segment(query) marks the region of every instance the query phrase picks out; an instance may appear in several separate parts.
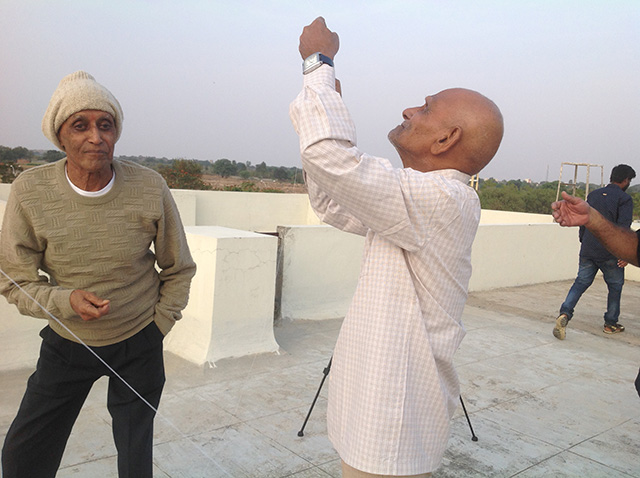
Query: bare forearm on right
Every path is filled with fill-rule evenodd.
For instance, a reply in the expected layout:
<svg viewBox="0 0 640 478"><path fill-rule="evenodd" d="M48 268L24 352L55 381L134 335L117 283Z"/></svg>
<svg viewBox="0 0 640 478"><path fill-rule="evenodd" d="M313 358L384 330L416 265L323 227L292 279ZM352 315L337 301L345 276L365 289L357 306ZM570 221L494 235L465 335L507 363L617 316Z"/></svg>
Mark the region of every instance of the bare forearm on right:
<svg viewBox="0 0 640 478"><path fill-rule="evenodd" d="M638 255L637 253L638 247L638 237L635 232L630 229L618 226L604 218L599 212L592 208L589 213L589 221L585 226L600 242L603 246L619 259L623 260L639 267Z"/></svg>

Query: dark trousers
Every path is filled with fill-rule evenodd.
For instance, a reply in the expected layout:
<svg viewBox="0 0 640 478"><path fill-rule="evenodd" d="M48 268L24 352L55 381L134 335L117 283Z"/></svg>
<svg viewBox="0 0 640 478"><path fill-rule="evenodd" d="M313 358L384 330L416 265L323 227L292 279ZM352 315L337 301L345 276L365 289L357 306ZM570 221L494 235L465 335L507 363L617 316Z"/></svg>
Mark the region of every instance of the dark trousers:
<svg viewBox="0 0 640 478"><path fill-rule="evenodd" d="M3 478L53 478L58 470L69 435L85 400L94 382L102 376L109 375L107 407L112 418L114 439L118 454L118 470L120 478L152 478L152 455L154 411L137 396L82 345L62 338L47 326L40 333L43 340L36 370L31 376L17 415L7 433L2 453ZM155 324L151 324L129 339L116 344L92 349L155 408L157 408L165 381L162 345L163 336Z"/></svg>

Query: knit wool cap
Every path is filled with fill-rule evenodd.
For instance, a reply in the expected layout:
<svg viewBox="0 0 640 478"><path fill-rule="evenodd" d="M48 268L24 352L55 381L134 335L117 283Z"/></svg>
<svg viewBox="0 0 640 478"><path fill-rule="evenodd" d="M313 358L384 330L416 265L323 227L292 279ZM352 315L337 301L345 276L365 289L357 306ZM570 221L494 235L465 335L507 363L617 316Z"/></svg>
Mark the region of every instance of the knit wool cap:
<svg viewBox="0 0 640 478"><path fill-rule="evenodd" d="M83 71L78 71L63 78L54 92L42 121L42 130L45 136L56 146L62 150L57 134L61 126L71 115L84 110L97 110L109 113L115 119L116 135L116 142L119 138L122 131L123 114L120 104L110 91L96 81L93 76Z"/></svg>

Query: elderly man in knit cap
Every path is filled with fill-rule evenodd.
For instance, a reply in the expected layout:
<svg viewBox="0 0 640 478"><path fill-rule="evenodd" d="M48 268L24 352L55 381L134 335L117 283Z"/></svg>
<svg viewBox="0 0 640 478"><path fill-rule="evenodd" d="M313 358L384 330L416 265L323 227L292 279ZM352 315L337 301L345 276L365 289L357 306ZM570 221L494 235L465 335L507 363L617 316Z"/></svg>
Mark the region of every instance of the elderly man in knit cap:
<svg viewBox="0 0 640 478"><path fill-rule="evenodd" d="M123 112L116 98L90 75L80 71L63 78L52 97L42 123L43 134L66 154L65 159L23 172L13 183L6 207L0 240L0 292L24 314L48 320L48 325L41 331L42 345L36 370L30 378L18 414L8 430L2 452L3 477L54 478L75 420L94 382L103 375L109 376L107 407L112 418L120 477L152 477L153 421L165 380L163 360L162 340L182 314L196 267L190 255L179 214L166 183L158 173L137 164L113 159L114 146L122 132Z"/></svg>

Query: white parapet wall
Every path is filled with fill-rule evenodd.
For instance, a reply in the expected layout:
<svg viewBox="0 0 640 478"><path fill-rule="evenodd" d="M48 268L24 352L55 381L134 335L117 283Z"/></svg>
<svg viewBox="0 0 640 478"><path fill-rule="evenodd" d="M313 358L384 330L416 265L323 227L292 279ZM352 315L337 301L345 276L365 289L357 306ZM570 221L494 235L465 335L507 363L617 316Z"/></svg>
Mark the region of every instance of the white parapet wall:
<svg viewBox="0 0 640 478"><path fill-rule="evenodd" d="M277 351L278 347L273 335L274 305L281 319L320 319L342 317L346 313L358 280L363 243L363 238L322 225L312 212L306 195L172 190L186 228L189 244L198 268L191 290L190 299L183 318L166 338L165 348L196 364L214 363L223 358ZM579 245L577 228L563 228L554 223L550 215L528 214L484 210L472 253L473 272L470 283L471 291L572 279L577 272ZM0 299L0 345L4 352L0 357L0 370L35 364L40 340L36 332L45 325L42 320L22 316L4 298ZM0 218L3 213L10 185L0 184ZM626 270L627 280L640 280L640 268L629 266ZM248 231L279 233L280 241L275 236Z"/></svg>
<svg viewBox="0 0 640 478"><path fill-rule="evenodd" d="M279 225L287 224L308 225L322 224L311 210L307 194L291 194L243 192L177 190L171 190L185 225L210 226L219 226L249 231L275 233ZM195 198L193 215L187 208L191 206L191 198ZM185 196L189 198L186 202L181 200Z"/></svg>
<svg viewBox="0 0 640 478"><path fill-rule="evenodd" d="M480 224L526 224L549 223L553 223L553 217L549 214L540 214L493 210L487 210L483 209L481 212Z"/></svg>
<svg viewBox="0 0 640 478"><path fill-rule="evenodd" d="M6 202L9 196L11 185L10 183L0 183L0 200L4 201Z"/></svg>
<svg viewBox="0 0 640 478"><path fill-rule="evenodd" d="M563 228L556 224L480 224L472 249L472 275L469 286L469 291L475 291L570 279L574 277L577 269L579 245L577 228Z"/></svg>
<svg viewBox="0 0 640 478"><path fill-rule="evenodd" d="M279 252L277 318L286 320L303 319L323 319L344 317L354 292L359 275L364 237L343 232L330 226L278 226L278 233L280 241Z"/></svg>
<svg viewBox="0 0 640 478"><path fill-rule="evenodd" d="M346 313L358 280L363 243L362 237L344 233L329 226L283 226L278 229L280 239L279 296L280 301L278 319L319 319L341 317ZM542 222L531 224L480 224L472 252L472 263L473 271L469 286L469 291L475 291L553 281L572 279L577 271L579 245L576 228L563 228L555 224Z"/></svg>
<svg viewBox="0 0 640 478"><path fill-rule="evenodd" d="M277 243L277 237L244 231L212 226L185 227L190 250L198 268L192 284L189 302L183 313L183 319L178 322L165 340L165 349L194 363L202 365L208 363L212 364L221 359L258 353L275 352L279 349L273 333Z"/></svg>

